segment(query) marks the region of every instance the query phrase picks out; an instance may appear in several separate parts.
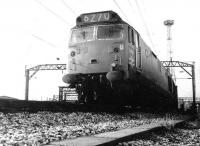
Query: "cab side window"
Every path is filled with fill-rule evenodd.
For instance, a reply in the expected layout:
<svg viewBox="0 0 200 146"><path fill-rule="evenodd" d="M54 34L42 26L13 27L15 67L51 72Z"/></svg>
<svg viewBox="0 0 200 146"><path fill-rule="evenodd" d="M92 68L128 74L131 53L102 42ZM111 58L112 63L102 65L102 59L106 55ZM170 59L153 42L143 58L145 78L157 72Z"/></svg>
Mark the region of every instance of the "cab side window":
<svg viewBox="0 0 200 146"><path fill-rule="evenodd" d="M130 44L135 45L135 33L133 29L129 26L128 27L128 43L132 43Z"/></svg>
<svg viewBox="0 0 200 146"><path fill-rule="evenodd" d="M132 44L133 45L135 45L134 32L132 28L131 32Z"/></svg>
<svg viewBox="0 0 200 146"><path fill-rule="evenodd" d="M129 25L128 28L128 43L131 43L132 38L131 35L131 29Z"/></svg>
<svg viewBox="0 0 200 146"><path fill-rule="evenodd" d="M136 32L134 36L135 38L135 44L138 49L139 45L139 34Z"/></svg>

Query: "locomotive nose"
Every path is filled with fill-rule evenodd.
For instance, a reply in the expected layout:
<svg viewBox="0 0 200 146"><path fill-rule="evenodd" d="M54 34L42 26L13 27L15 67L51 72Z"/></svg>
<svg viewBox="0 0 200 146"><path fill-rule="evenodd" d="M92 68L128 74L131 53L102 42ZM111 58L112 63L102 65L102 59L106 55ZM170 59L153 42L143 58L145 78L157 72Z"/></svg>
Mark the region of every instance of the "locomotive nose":
<svg viewBox="0 0 200 146"><path fill-rule="evenodd" d="M67 74L65 75L64 75L62 79L63 81L64 82L68 84L74 84L77 80L77 79L76 75L72 74Z"/></svg>

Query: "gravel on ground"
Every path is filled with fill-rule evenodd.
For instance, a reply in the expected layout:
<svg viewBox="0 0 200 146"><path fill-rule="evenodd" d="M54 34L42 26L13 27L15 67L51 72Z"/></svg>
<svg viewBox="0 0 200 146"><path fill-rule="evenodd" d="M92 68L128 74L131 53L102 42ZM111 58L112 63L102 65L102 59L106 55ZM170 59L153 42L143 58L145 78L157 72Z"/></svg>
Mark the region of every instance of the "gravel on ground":
<svg viewBox="0 0 200 146"><path fill-rule="evenodd" d="M0 112L0 144L5 145L35 145L48 144L53 141L56 141L73 138L81 136L92 135L100 133L139 126L145 124L155 123L161 120L166 120L170 118L173 119L180 118L180 116L167 114L163 114L141 113L141 112L117 114L118 113L104 113L106 112L98 113L94 113L90 112L86 113L82 112L62 113L45 112L31 113L24 112L20 113L9 113L5 114Z"/></svg>
<svg viewBox="0 0 200 146"><path fill-rule="evenodd" d="M194 146L199 146L200 144L200 121L196 120L197 121L190 121L184 124L183 126L176 128L165 129L160 131L153 132L147 135L144 135L139 138L133 138L133 140L127 142L123 142L116 145L119 146L183 146L187 145Z"/></svg>

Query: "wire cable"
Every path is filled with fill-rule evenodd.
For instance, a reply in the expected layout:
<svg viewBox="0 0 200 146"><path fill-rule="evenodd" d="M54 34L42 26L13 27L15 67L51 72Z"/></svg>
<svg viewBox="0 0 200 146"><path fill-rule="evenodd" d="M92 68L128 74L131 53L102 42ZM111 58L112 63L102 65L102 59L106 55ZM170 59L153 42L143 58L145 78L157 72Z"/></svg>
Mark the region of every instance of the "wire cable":
<svg viewBox="0 0 200 146"><path fill-rule="evenodd" d="M148 30L147 24L142 13L142 11L137 0L135 0L135 3L137 7L138 11L142 21L145 28L146 33L149 39L154 50L155 50L155 46L152 40L149 29ZM132 4L131 4L130 0L128 0L129 3L132 8L133 8Z"/></svg>
<svg viewBox="0 0 200 146"><path fill-rule="evenodd" d="M120 7L116 1L117 0L113 0L114 4L116 5L123 15L128 22L129 24L130 22L128 18L124 12Z"/></svg>
<svg viewBox="0 0 200 146"><path fill-rule="evenodd" d="M58 18L63 22L69 26L73 26L68 22L64 19L64 18L53 11L46 6L38 0L35 0L35 2L37 2L39 4L48 11Z"/></svg>
<svg viewBox="0 0 200 146"><path fill-rule="evenodd" d="M131 2L129 1L131 0L128 0L128 2L129 4L132 9L133 10L134 10L134 8ZM133 11L133 12L134 12L135 11Z"/></svg>
<svg viewBox="0 0 200 146"><path fill-rule="evenodd" d="M38 36L34 34L32 34L32 38L33 37L41 41L46 44L47 44L52 47L57 48L59 48L57 46L50 42L45 40Z"/></svg>
<svg viewBox="0 0 200 146"><path fill-rule="evenodd" d="M68 10L70 10L76 17L77 13L77 12L70 7L65 1L66 0L62 0L62 2Z"/></svg>

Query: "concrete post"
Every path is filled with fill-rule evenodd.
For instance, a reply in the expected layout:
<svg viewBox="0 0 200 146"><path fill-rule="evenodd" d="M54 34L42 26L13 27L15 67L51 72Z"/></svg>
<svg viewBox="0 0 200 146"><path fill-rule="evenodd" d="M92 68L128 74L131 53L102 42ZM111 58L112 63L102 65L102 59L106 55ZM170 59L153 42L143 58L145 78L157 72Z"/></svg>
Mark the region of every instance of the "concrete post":
<svg viewBox="0 0 200 146"><path fill-rule="evenodd" d="M195 113L196 111L196 86L195 73L195 64L193 61L192 70L192 81L193 95L193 109Z"/></svg>
<svg viewBox="0 0 200 146"><path fill-rule="evenodd" d="M26 69L25 72L25 100L27 100L28 102L29 94L29 69Z"/></svg>

